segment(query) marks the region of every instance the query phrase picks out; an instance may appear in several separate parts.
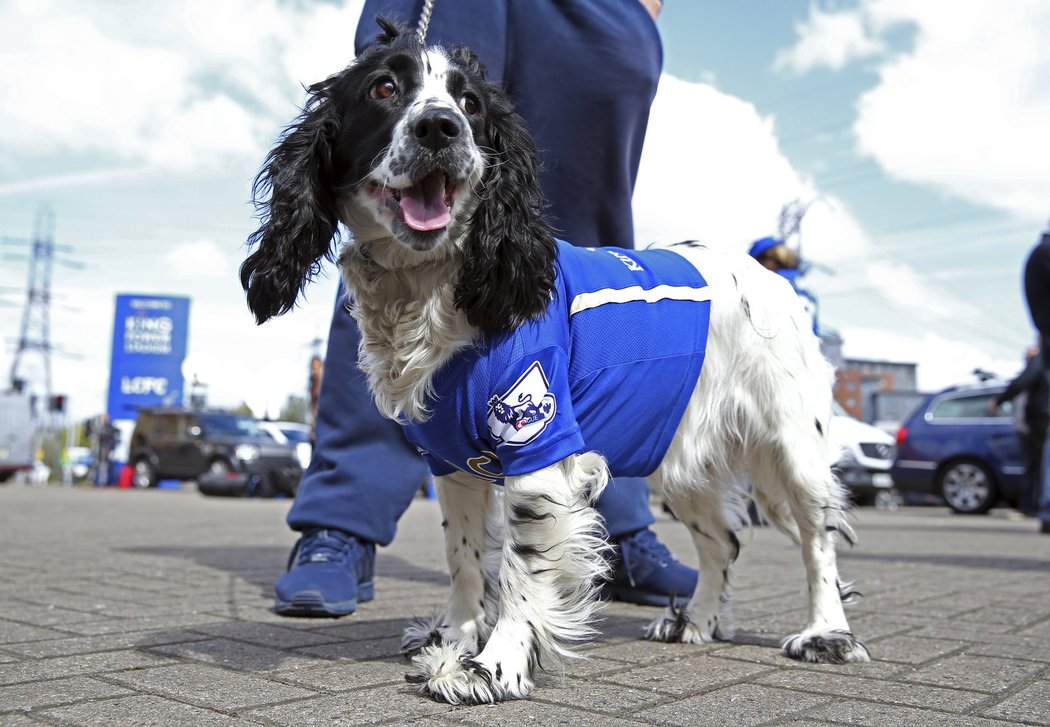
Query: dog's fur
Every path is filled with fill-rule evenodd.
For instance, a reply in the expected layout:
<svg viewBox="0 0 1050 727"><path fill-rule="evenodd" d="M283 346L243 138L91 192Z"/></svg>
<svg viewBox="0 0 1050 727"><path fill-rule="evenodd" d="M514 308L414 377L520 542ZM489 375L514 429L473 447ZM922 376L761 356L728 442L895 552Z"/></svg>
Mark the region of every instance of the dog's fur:
<svg viewBox="0 0 1050 727"><path fill-rule="evenodd" d="M533 144L502 90L485 80L483 67L467 49L420 48L416 36L381 20L382 34L349 68L310 88L308 104L269 157L255 184L263 221L249 241L257 246L240 269L250 308L260 322L290 310L344 224L353 235L338 259L363 336L359 358L381 412L401 421L426 419L433 375L446 361L490 334L507 331L543 315L554 287L556 246L543 214ZM733 627L729 611L729 570L741 547L735 533L745 520L745 481L765 517L801 545L807 576L809 619L801 632L782 641L786 655L813 662L867 661L869 652L851 633L842 606L855 593L837 577L835 543L839 535L852 542L843 489L830 470L826 436L831 417L831 373L791 286L744 255L724 254L695 243L673 248L703 272L713 296L704 369L665 458L651 478L690 532L699 554L700 584L686 605L672 608L647 628L648 639L695 643L730 637ZM591 506L609 476L601 456L583 452L537 472L507 479L500 497L488 483L463 472L438 479L452 589L446 613L408 628L402 645L415 652L422 692L452 703L491 702L528 695L538 666L568 653L572 643L588 637L599 583L607 568L600 519ZM483 552L495 553L487 569Z"/></svg>

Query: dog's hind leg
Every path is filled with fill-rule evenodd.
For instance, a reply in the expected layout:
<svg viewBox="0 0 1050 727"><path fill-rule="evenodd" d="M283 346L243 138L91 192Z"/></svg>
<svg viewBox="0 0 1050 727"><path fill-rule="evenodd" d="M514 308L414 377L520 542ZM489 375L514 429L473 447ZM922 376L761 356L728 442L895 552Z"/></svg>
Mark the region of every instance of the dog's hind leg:
<svg viewBox="0 0 1050 727"><path fill-rule="evenodd" d="M495 597L489 582L494 576L484 572L485 552L493 546L494 533L491 524L494 493L491 483L469 475L457 473L449 476L436 478L436 487L443 515L446 554L451 580L451 589L446 612L427 618L418 618L408 626L402 636L401 649L403 654L414 654L430 643L458 643L465 654L477 654L489 632L486 611L496 611L491 599Z"/></svg>
<svg viewBox="0 0 1050 727"><path fill-rule="evenodd" d="M506 478L504 502L507 529L499 573L499 618L481 653L471 657L455 644L426 646L412 662L422 673L412 678L426 695L454 704L486 703L527 696L533 686L535 670L545 661L572 655L571 644L594 636L590 621L598 605L597 592L608 570L604 529L592 503L608 479L604 461L597 455L584 453L529 475Z"/></svg>
<svg viewBox="0 0 1050 727"><path fill-rule="evenodd" d="M753 468L754 486L765 490L771 501L785 500L796 522L806 572L809 603L808 623L802 632L785 638L781 645L787 656L804 661L827 663L865 662L870 659L867 647L852 634L842 605L858 595L839 579L835 552L836 538L840 535L852 544L854 536L845 516L846 499L841 485L836 481L827 462L826 448L821 445L808 446L804 438L797 438L789 445L771 444L764 454L757 457Z"/></svg>
<svg viewBox="0 0 1050 727"><path fill-rule="evenodd" d="M729 580L730 566L739 553L740 545L736 532L736 523L729 523L723 507L723 498L712 482L684 492L665 492L672 510L689 531L699 556L699 576L696 590L685 604L686 594L680 594L682 601L672 602L665 614L648 625L645 632L646 639L667 642L698 643L730 638L735 628L730 609L731 594Z"/></svg>

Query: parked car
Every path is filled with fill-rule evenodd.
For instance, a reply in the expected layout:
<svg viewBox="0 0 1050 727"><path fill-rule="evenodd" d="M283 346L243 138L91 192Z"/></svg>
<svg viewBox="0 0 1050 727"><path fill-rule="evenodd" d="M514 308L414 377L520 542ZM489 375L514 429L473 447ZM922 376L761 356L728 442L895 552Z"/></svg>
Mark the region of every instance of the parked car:
<svg viewBox="0 0 1050 727"><path fill-rule="evenodd" d="M1019 436L1013 425L1012 402L1005 402L993 416L987 412L988 401L1006 389L1006 383L983 382L978 384L954 386L928 396L904 421L897 435L897 456L891 472L897 487L902 490L940 495L955 512L974 514L986 512L1001 499L1015 506L1026 483L1025 465Z"/></svg>
<svg viewBox="0 0 1050 727"><path fill-rule="evenodd" d="M94 465L93 460L93 452L89 447L77 446L66 448L64 459L64 466L68 471L70 478L75 481L85 480L90 473Z"/></svg>
<svg viewBox="0 0 1050 727"><path fill-rule="evenodd" d="M297 422L275 421L261 420L258 425L277 442L295 447L301 465L304 470L309 466L312 454L311 429L309 425Z"/></svg>
<svg viewBox="0 0 1050 727"><path fill-rule="evenodd" d="M302 469L294 447L276 442L262 430L252 416L214 411L196 411L180 408L146 408L140 412L131 438L129 462L133 468L133 483L140 487L152 487L161 479L197 479L200 490L206 494L222 494L268 496L280 494L295 495Z"/></svg>
<svg viewBox="0 0 1050 727"><path fill-rule="evenodd" d="M840 479L848 488L854 501L858 504L892 508L900 504L901 496L894 486L894 481L890 473L896 450L893 437L882 430L853 418L836 404L829 430L829 442L834 468Z"/></svg>

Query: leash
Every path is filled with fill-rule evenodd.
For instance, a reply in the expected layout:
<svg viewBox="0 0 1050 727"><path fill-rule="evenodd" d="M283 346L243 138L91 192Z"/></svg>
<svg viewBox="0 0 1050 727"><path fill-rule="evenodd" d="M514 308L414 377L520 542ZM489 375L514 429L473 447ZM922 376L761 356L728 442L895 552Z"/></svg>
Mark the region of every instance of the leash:
<svg viewBox="0 0 1050 727"><path fill-rule="evenodd" d="M417 28L417 35L419 39L420 46L425 48L425 42L435 1L436 0L424 0L419 21Z"/></svg>

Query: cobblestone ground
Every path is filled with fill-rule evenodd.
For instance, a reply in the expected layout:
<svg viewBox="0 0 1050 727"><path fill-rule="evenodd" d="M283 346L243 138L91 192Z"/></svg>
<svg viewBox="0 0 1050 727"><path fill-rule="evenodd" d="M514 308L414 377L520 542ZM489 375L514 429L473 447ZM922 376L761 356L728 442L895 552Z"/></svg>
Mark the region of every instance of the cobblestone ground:
<svg viewBox="0 0 1050 727"><path fill-rule="evenodd" d="M660 610L614 603L604 611L603 637L583 650L588 657L540 678L532 699L490 706L452 707L422 698L403 680L408 664L397 654L399 633L411 615L428 615L443 603L446 586L437 504L420 498L410 507L394 545L378 553L377 599L341 620L282 619L272 612L272 583L282 570L295 536L283 525L289 502L204 498L191 484L178 491L125 491L0 485L0 725L441 725L925 725L1050 725L1050 537L1036 534L1036 523L999 510L986 517L955 516L942 509L860 510L855 518L860 544L841 553L841 570L866 596L851 612L852 627L870 645L873 663L844 667L799 664L778 655L777 641L804 623L804 580L798 551L779 534L763 527L746 536L735 579L738 633L732 642L696 646L652 644L638 639L643 628ZM656 529L685 562L696 562L683 528L661 516Z"/></svg>

